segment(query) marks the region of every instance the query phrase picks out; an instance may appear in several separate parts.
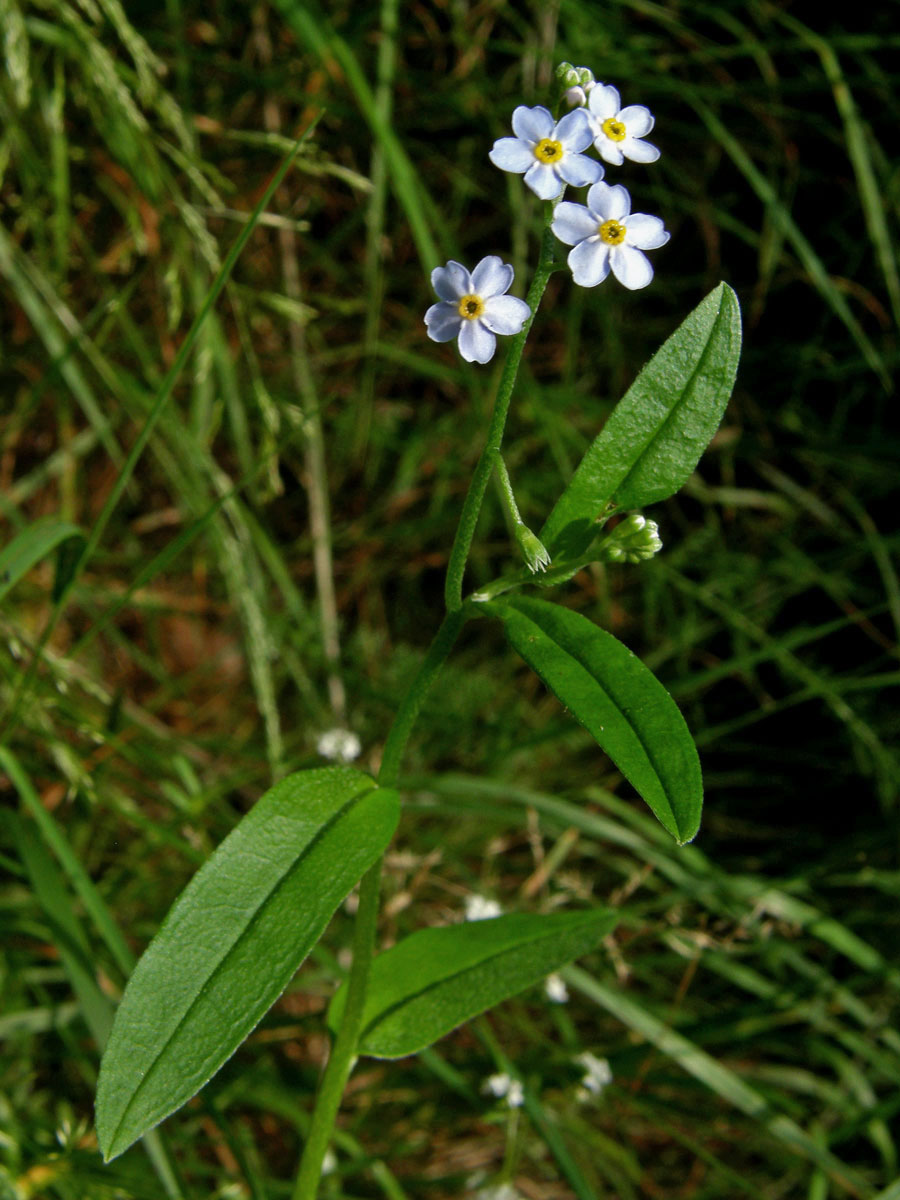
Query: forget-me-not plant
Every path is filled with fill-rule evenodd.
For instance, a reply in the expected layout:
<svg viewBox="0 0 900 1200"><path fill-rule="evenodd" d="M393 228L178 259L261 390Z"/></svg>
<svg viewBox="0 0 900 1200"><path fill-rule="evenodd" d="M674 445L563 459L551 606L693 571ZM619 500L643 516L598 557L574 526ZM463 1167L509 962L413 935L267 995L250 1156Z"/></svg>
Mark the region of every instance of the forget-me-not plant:
<svg viewBox="0 0 900 1200"><path fill-rule="evenodd" d="M366 759L381 762L376 776L346 765L361 751L357 735L339 728L320 735L318 752L340 764L290 773L256 801L184 890L128 981L101 1065L96 1105L98 1140L109 1161L189 1100L248 1036L325 933L342 902L355 921L347 978L334 995L326 1020L334 1039L311 1113L298 1122L306 1138L291 1200L314 1200L345 1086L360 1056L390 1059L417 1054L470 1018L546 979L547 996L561 1004L569 995L558 969L599 947L618 922L614 909L505 912L493 898L468 896L464 921L418 929L375 955L382 863L401 817L402 763L418 714L467 621L498 621L510 645L587 731L680 845L697 835L702 804L700 761L683 716L663 685L624 644L588 616L543 598L588 566L613 563L624 569L653 557L662 547L657 525L637 510L672 496L688 480L721 420L734 380L740 348L739 308L723 282L695 308L632 382L535 534L523 521L501 448L524 347L551 276L567 262L576 285L593 288L612 274L631 291L650 285L654 271L645 253L670 240L661 218L631 211L629 191L604 180L604 166L585 152L592 147L611 165L654 161L659 151L641 140L654 124L648 109L621 106L615 87L596 84L589 69L561 65L560 96L579 105L557 121L544 106L514 108L512 138L498 138L488 155L496 167L517 174L544 203L538 254L525 300L512 296L513 268L491 252L471 271L453 259L431 273L438 300L425 314L426 333L435 343L456 340L462 359L485 365L495 356L498 334L511 338L493 392L493 408L447 558L443 619L379 746ZM465 592L468 563L488 486L495 478L517 558L491 579L489 553L479 557L477 589ZM581 1058L584 1094L598 1094L612 1079L610 1064L589 1054ZM489 1081L491 1092L516 1108L526 1100L522 1084L505 1072ZM562 198L567 188L589 187L584 204Z"/></svg>

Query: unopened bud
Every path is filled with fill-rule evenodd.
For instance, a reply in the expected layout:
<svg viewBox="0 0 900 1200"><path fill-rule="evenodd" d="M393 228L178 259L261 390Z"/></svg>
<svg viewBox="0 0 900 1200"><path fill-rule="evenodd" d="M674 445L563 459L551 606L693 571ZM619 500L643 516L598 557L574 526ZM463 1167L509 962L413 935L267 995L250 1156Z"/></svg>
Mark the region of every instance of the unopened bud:
<svg viewBox="0 0 900 1200"><path fill-rule="evenodd" d="M641 514L631 514L618 523L602 550L602 558L607 561L624 561L635 563L651 558L663 547L656 522L649 521Z"/></svg>
<svg viewBox="0 0 900 1200"><path fill-rule="evenodd" d="M551 558L543 544L535 534L522 523L518 523L515 529L515 536L528 568L533 573L545 571L550 564Z"/></svg>
<svg viewBox="0 0 900 1200"><path fill-rule="evenodd" d="M586 93L581 86L574 86L567 89L564 96L566 102L570 108L585 106L587 99Z"/></svg>
<svg viewBox="0 0 900 1200"><path fill-rule="evenodd" d="M624 518L616 527L614 533L621 542L644 530L648 523L645 517L641 514L637 513L633 513Z"/></svg>
<svg viewBox="0 0 900 1200"><path fill-rule="evenodd" d="M566 61L556 67L556 77L559 84L563 89L567 89L568 98L568 89L581 88L586 94L595 82L592 71L585 67L575 67Z"/></svg>

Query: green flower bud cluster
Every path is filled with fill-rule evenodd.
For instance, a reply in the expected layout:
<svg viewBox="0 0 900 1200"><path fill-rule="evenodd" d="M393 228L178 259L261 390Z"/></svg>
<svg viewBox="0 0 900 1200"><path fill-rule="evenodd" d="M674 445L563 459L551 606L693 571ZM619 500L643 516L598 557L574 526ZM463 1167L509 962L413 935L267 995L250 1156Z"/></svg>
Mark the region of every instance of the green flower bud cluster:
<svg viewBox="0 0 900 1200"><path fill-rule="evenodd" d="M570 108L586 106L588 95L595 83L593 74L589 68L583 67L574 67L565 61L557 67L556 76L562 90L564 99Z"/></svg>
<svg viewBox="0 0 900 1200"><path fill-rule="evenodd" d="M575 67L567 62L561 62L556 69L556 77L558 82L563 89L575 87L587 88L595 82L592 71L585 67Z"/></svg>
<svg viewBox="0 0 900 1200"><path fill-rule="evenodd" d="M545 571L550 564L551 557L541 541L525 524L520 522L515 527L515 536L528 568L533 574Z"/></svg>
<svg viewBox="0 0 900 1200"><path fill-rule="evenodd" d="M602 548L601 556L604 561L637 563L652 557L663 547L656 522L647 520L642 514L632 514L620 522L612 531Z"/></svg>

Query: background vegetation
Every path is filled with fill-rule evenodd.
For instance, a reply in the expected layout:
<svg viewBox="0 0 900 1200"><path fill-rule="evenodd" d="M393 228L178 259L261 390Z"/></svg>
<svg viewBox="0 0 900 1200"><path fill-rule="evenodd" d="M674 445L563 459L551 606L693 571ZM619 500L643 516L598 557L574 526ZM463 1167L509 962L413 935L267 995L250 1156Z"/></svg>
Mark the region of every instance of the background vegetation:
<svg viewBox="0 0 900 1200"><path fill-rule="evenodd" d="M686 490L654 511L666 549L649 564L580 573L566 598L642 654L678 699L701 748L708 793L697 843L678 850L486 621L470 628L421 720L407 763L405 819L389 861L383 937L458 918L473 891L513 909L614 902L623 919L606 948L568 973L568 1005L531 992L410 1061L361 1064L350 1094L327 1196L454 1197L506 1182L526 1198L898 1197L898 987L898 586L896 369L900 294L896 250L900 171L886 148L898 122L896 5L856 6L831 24L817 4L424 0L420 3L120 4L118 0L0 0L6 70L0 82L1 508L4 543L43 515L92 529L220 263L296 134L324 111L308 146L252 237L66 607L53 617L54 581L66 565L47 556L6 595L0 615L4 754L0 782L0 1195L44 1199L285 1196L324 1052L323 1009L340 973L350 920L342 911L321 949L229 1067L149 1144L102 1168L90 1122L99 1051L126 974L190 874L274 777L317 763L317 735L338 724L356 731L371 769L399 698L440 620L443 569L500 362L478 371L423 337L432 265L496 252L514 261L521 294L536 252L537 201L486 159L516 103L548 103L555 62L582 63L656 114L660 163L614 174L673 231L650 289L630 295L612 281L588 293L555 275L529 345L509 430L508 461L526 521L538 525L605 416L662 338L720 278L738 289L747 322L744 361L725 423ZM487 505L470 571L472 587L516 558L498 504ZM578 1052L609 1058L614 1081L598 1098L580 1099ZM525 1082L526 1106L513 1112L480 1089L491 1072L514 1069Z"/></svg>

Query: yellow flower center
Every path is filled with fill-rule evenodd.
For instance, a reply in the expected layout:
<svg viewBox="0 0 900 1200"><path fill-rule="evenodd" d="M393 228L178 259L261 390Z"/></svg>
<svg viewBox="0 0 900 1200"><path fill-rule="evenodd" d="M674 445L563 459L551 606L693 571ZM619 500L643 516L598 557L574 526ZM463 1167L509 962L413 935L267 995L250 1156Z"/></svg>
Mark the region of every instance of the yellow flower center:
<svg viewBox="0 0 900 1200"><path fill-rule="evenodd" d="M555 140L544 138L539 141L535 147L533 152L536 159L542 163L554 163L560 161L563 156L563 148L561 143Z"/></svg>
<svg viewBox="0 0 900 1200"><path fill-rule="evenodd" d="M463 319L472 320L480 316L484 310L484 302L478 295L472 294L467 294L460 299L458 306L458 313Z"/></svg>
<svg viewBox="0 0 900 1200"><path fill-rule="evenodd" d="M601 124L602 132L612 141L619 142L625 139L627 135L626 127L622 122L612 118L608 118Z"/></svg>
<svg viewBox="0 0 900 1200"><path fill-rule="evenodd" d="M626 234L626 227L619 222L613 219L609 219L601 224L598 228L598 233L602 241L610 245L619 245L624 241Z"/></svg>

